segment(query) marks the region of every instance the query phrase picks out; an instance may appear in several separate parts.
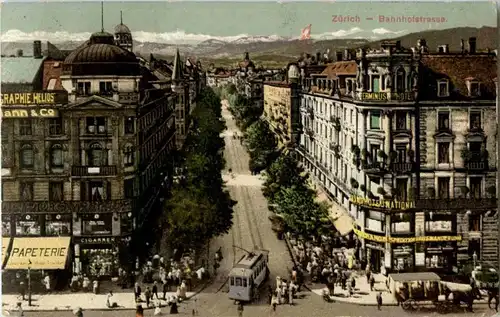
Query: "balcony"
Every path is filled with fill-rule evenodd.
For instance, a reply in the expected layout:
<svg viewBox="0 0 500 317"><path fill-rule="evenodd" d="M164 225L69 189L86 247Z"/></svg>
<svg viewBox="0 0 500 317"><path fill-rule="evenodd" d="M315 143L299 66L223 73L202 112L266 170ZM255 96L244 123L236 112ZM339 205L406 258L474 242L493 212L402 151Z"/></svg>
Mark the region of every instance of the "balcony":
<svg viewBox="0 0 500 317"><path fill-rule="evenodd" d="M114 164L109 166L100 166L96 167L82 166L72 166L71 172L71 176L75 177L94 176L115 176L117 173L117 168Z"/></svg>
<svg viewBox="0 0 500 317"><path fill-rule="evenodd" d="M473 171L477 172L487 170L488 168L488 162L486 161L467 161L469 162L465 162L465 168L469 171Z"/></svg>
<svg viewBox="0 0 500 317"><path fill-rule="evenodd" d="M120 200L88 201L32 201L28 202L20 201L2 202L2 212L7 214L18 213L36 214L39 213L54 213L58 214L79 213L104 213L115 212L119 213L132 211L135 206L135 201L131 199L122 199Z"/></svg>
<svg viewBox="0 0 500 317"><path fill-rule="evenodd" d="M449 210L462 211L464 212L468 210L496 210L497 206L497 198L457 198L455 199L421 199L417 200L415 204L417 209L436 210Z"/></svg>
<svg viewBox="0 0 500 317"><path fill-rule="evenodd" d="M414 163L410 162L394 162L396 163L391 163L390 166L391 171L398 173L408 173L413 171Z"/></svg>
<svg viewBox="0 0 500 317"><path fill-rule="evenodd" d="M364 170L368 173L373 172L371 173L375 173L383 171L384 164L381 162L371 162L363 161L362 166L363 170Z"/></svg>

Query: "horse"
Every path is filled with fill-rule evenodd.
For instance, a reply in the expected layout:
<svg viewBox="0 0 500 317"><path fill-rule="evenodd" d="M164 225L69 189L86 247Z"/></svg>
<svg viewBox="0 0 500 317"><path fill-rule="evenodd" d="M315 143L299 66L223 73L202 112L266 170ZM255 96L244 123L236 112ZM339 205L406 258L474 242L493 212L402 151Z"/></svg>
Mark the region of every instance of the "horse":
<svg viewBox="0 0 500 317"><path fill-rule="evenodd" d="M462 303L467 305L466 310L468 312L473 312L473 305L474 299L478 298L479 291L477 289L473 289L465 291L457 291L459 290L451 291L447 286L444 290L444 295L445 295L447 299L451 293L453 297L452 302L456 307L461 307Z"/></svg>

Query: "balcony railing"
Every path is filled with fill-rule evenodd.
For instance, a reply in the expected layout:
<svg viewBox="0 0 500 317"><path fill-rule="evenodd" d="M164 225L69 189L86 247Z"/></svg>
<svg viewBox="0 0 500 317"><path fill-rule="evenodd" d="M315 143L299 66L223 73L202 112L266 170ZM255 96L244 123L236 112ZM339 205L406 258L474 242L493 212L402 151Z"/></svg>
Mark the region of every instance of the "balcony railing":
<svg viewBox="0 0 500 317"><path fill-rule="evenodd" d="M416 200L415 205L417 209L438 210L451 210L462 211L482 209L486 210L490 209L495 211L497 207L497 198L456 198L454 199L422 199Z"/></svg>
<svg viewBox="0 0 500 317"><path fill-rule="evenodd" d="M12 214L13 213L25 213L29 214L44 213L51 213L64 214L76 212L77 213L93 213L124 212L132 211L135 206L135 200L131 199L123 199L119 200L87 201L34 201L28 202L22 201L2 202L2 213Z"/></svg>
<svg viewBox="0 0 500 317"><path fill-rule="evenodd" d="M363 164L362 166L364 170L381 170L383 166L383 163L381 162L363 162Z"/></svg>
<svg viewBox="0 0 500 317"><path fill-rule="evenodd" d="M474 171L480 171L488 169L488 162L486 161L468 161L466 162L465 163L465 167L467 170Z"/></svg>
<svg viewBox="0 0 500 317"><path fill-rule="evenodd" d="M391 171L393 171L397 173L403 173L412 172L414 164L410 162L394 162L396 163L391 163L390 166Z"/></svg>
<svg viewBox="0 0 500 317"><path fill-rule="evenodd" d="M114 164L109 166L99 166L95 167L85 166L72 166L71 172L71 176L81 177L84 176L115 176L117 173L117 168Z"/></svg>

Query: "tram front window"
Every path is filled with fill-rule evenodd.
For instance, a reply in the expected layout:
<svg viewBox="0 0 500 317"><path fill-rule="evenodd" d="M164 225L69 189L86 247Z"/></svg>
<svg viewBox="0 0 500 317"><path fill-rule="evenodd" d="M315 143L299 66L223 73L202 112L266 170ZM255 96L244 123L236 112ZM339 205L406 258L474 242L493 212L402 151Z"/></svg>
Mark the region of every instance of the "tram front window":
<svg viewBox="0 0 500 317"><path fill-rule="evenodd" d="M242 279L240 278L236 278L236 286L240 286L241 288L242 284Z"/></svg>
<svg viewBox="0 0 500 317"><path fill-rule="evenodd" d="M245 278L243 278L242 282L243 280L243 287L247 287L247 279Z"/></svg>

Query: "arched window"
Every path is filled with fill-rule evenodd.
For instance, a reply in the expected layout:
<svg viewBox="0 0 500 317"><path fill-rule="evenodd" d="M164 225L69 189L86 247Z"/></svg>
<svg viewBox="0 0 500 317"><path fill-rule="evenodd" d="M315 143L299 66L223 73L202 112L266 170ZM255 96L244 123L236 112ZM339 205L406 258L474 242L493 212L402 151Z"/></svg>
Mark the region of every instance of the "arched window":
<svg viewBox="0 0 500 317"><path fill-rule="evenodd" d="M22 168L33 168L34 164L34 149L32 145L30 144L25 144L21 146L20 155L20 164Z"/></svg>
<svg viewBox="0 0 500 317"><path fill-rule="evenodd" d="M52 145L50 153L50 162L52 167L63 167L63 150L61 144L56 144Z"/></svg>
<svg viewBox="0 0 500 317"><path fill-rule="evenodd" d="M91 167L106 165L106 159L105 152L102 147L99 143L94 143L90 145L88 152L88 161L87 159L88 166L93 166Z"/></svg>
<svg viewBox="0 0 500 317"><path fill-rule="evenodd" d="M401 68L397 70L395 83L396 85L396 92L402 93L400 92L405 92L405 73L404 69Z"/></svg>
<svg viewBox="0 0 500 317"><path fill-rule="evenodd" d="M127 166L132 166L134 163L134 149L132 145L131 144L127 144L125 147L124 154L124 165Z"/></svg>

